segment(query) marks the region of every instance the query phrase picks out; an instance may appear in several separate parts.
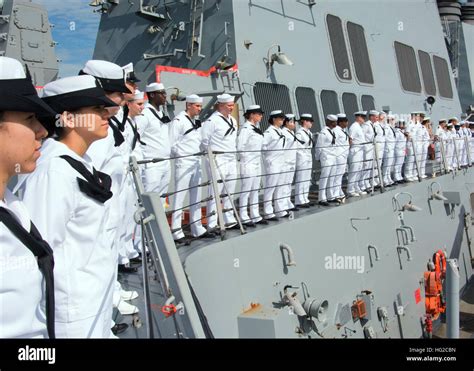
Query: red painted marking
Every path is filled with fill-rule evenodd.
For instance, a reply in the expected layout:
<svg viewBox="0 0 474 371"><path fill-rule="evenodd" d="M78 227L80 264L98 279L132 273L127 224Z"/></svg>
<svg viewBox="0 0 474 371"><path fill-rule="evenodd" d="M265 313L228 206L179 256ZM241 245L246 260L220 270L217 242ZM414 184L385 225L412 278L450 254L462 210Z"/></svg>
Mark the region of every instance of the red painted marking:
<svg viewBox="0 0 474 371"><path fill-rule="evenodd" d="M169 72L183 74L194 75L204 77L209 77L211 74L216 72L217 70L214 66L208 70L199 70L183 68L175 67L168 66L156 65L155 69L156 73L156 82L161 83L161 72ZM230 68L229 71L238 71L238 65L236 64Z"/></svg>
<svg viewBox="0 0 474 371"><path fill-rule="evenodd" d="M414 294L415 296L415 301L417 305L421 300L421 291L419 287L415 292Z"/></svg>

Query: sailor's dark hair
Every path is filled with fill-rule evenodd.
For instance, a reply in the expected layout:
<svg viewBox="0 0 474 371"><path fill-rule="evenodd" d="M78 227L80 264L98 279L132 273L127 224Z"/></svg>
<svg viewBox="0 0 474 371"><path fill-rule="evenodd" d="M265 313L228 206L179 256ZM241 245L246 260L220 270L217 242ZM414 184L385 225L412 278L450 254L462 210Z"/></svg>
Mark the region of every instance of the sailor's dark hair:
<svg viewBox="0 0 474 371"><path fill-rule="evenodd" d="M0 123L2 123L4 118L4 111L0 111Z"/></svg>

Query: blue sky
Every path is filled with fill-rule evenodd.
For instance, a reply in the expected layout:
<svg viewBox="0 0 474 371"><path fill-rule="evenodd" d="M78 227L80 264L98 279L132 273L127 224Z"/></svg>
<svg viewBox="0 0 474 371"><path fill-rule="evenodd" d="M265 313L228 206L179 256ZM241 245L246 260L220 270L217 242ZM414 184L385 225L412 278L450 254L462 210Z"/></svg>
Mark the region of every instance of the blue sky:
<svg viewBox="0 0 474 371"><path fill-rule="evenodd" d="M53 39L60 44L56 48L57 58L63 61L60 64L60 70L59 77L65 77L77 74L87 60L91 59L94 49L96 36L100 19L100 14L92 12L95 9L89 6L90 0L34 0L34 2L43 4L48 11L50 23L54 24L53 33Z"/></svg>

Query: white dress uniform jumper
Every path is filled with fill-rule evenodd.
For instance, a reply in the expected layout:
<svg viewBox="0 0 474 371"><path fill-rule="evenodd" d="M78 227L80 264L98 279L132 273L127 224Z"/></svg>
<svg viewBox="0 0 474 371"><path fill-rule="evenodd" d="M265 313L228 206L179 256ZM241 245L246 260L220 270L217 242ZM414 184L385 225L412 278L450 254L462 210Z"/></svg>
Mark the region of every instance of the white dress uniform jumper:
<svg viewBox="0 0 474 371"><path fill-rule="evenodd" d="M334 196L337 198L344 198L345 196L342 190L342 181L343 177L346 172L348 156L349 156L350 141L350 137L348 133L341 126L337 125L334 129L334 132L336 136L336 164L334 182Z"/></svg>
<svg viewBox="0 0 474 371"><path fill-rule="evenodd" d="M147 146L140 145L144 158L149 160L157 158L167 159L163 161L155 163L149 163L145 165L144 174L144 185L146 192L156 192L161 195L166 193L168 189L171 177L170 164L171 149L169 137L169 128L171 120L163 112L158 110L150 103L146 103L142 115L137 117L136 120L141 139ZM167 199L162 198L163 206Z"/></svg>
<svg viewBox="0 0 474 371"><path fill-rule="evenodd" d="M94 171L91 159L86 155L82 158L61 143L48 139L43 145L43 153L35 172L27 177L24 186L23 200L30 212L32 219L44 237L50 244L54 252L55 262L56 334L57 338L110 338L112 308L112 298L116 277L116 251L100 237L106 225L106 208L105 201L111 197L110 186L110 176ZM84 176L87 171L90 175Z"/></svg>

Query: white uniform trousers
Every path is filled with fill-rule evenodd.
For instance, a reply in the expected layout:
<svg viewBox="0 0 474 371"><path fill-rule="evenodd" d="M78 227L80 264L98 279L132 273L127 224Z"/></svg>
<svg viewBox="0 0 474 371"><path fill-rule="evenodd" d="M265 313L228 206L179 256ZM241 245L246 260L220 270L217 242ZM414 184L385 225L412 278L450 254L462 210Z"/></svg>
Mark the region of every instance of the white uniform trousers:
<svg viewBox="0 0 474 371"><path fill-rule="evenodd" d="M428 154L428 150L430 143L428 142L423 142L420 149L421 154L420 159L420 174L422 177L426 175L426 166Z"/></svg>
<svg viewBox="0 0 474 371"><path fill-rule="evenodd" d="M378 161L378 165L379 165L381 170L383 167L383 160L385 149L385 142L377 142L376 145ZM378 168L377 169L377 164L375 161L374 166L374 177L375 185L379 185L380 184ZM374 156L374 162L375 160L375 154Z"/></svg>
<svg viewBox="0 0 474 371"><path fill-rule="evenodd" d="M334 173L334 188L333 193L335 198L345 197L345 195L342 190L342 180L344 175L346 171L347 163L347 156L343 154L344 155L337 156L336 159L336 165Z"/></svg>
<svg viewBox="0 0 474 371"><path fill-rule="evenodd" d="M319 183L319 193L318 198L320 202L335 199L334 184L334 178L336 170L336 156L328 155L322 152L320 157L321 167L321 171Z"/></svg>
<svg viewBox="0 0 474 371"><path fill-rule="evenodd" d="M405 179L408 179L413 178L417 176L416 166L415 159L415 155L413 147L413 143L411 141L407 141L407 145L406 156L404 173Z"/></svg>
<svg viewBox="0 0 474 371"><path fill-rule="evenodd" d="M371 188L372 180L373 173L375 165L374 154L374 145L372 144L368 144L364 145L364 173L362 181L364 185L364 189L361 190L369 189Z"/></svg>
<svg viewBox="0 0 474 371"><path fill-rule="evenodd" d="M383 160L383 168L382 166L383 179L384 185L389 185L393 183L392 175L393 167L394 169L395 157L395 149L390 145L385 145L385 150Z"/></svg>
<svg viewBox="0 0 474 371"><path fill-rule="evenodd" d="M281 184L282 184L280 171L281 172L283 168L283 163L274 161L275 162L270 162L266 160L264 162L265 173L266 173L264 185L265 186L264 193L264 218L268 219L275 217L275 212L281 214L285 207L282 196L282 189ZM274 205L271 203L274 199Z"/></svg>
<svg viewBox="0 0 474 371"><path fill-rule="evenodd" d="M402 181L403 179L402 169L405 162L406 155L406 151L404 150L395 150L394 154L395 158L394 169L394 180L397 181Z"/></svg>
<svg viewBox="0 0 474 371"><path fill-rule="evenodd" d="M199 158L182 158L175 161L175 187L177 192L172 199L172 209L176 210L172 215L172 222L173 238L177 240L185 237L181 228L184 202L187 194L189 194L189 204L190 216L189 220L191 224L191 232L194 237L198 237L206 232L205 228L202 225L202 211L201 207L202 195L201 187L197 187L202 181L202 177L201 162ZM189 191L178 191L189 188Z"/></svg>
<svg viewBox="0 0 474 371"><path fill-rule="evenodd" d="M171 178L170 161L167 160L156 164L147 164L143 173L144 179L144 186L146 192L155 192L161 195L167 193ZM166 198L162 198L163 206L166 202Z"/></svg>
<svg viewBox="0 0 474 371"><path fill-rule="evenodd" d="M257 162L240 163L240 171L242 179L241 182L241 193L239 199L239 213L242 223L249 223L251 222L256 223L262 220L259 211L259 194L261 183L261 164L259 159ZM250 218L249 216L249 212L250 210Z"/></svg>
<svg viewBox="0 0 474 371"><path fill-rule="evenodd" d="M301 159L297 159L296 168L296 173L295 196L295 202L296 206L306 204L310 202L309 197L309 192L311 183L312 169L312 157Z"/></svg>
<svg viewBox="0 0 474 371"><path fill-rule="evenodd" d="M215 156L217 180L224 180L226 187L225 189L223 182L218 182L218 191L220 196L229 192L231 196L221 197L224 211L226 210L223 215L225 225L234 224L237 222L232 209L231 197L234 197L233 193L235 192L236 180L238 176L237 171L237 165L235 156L231 156L223 154L218 154ZM212 200L207 202L208 228L212 229L217 227L218 220L214 191L211 184L209 187L209 196L213 196ZM208 179L212 179L210 169L209 160L206 158L206 164Z"/></svg>
<svg viewBox="0 0 474 371"><path fill-rule="evenodd" d="M452 140L444 141L446 159L448 170L452 170L453 166L454 158L454 146L452 142Z"/></svg>
<svg viewBox="0 0 474 371"><path fill-rule="evenodd" d="M464 136L462 139L462 156L461 165L463 166L467 166L468 164L468 159L467 152L468 154L468 149L466 145L466 140Z"/></svg>
<svg viewBox="0 0 474 371"><path fill-rule="evenodd" d="M137 209L137 195L135 190L131 173L127 173L123 187L119 195L122 213L122 219L123 223L118 227L117 239L119 258L119 264L125 264L129 263L129 259L137 258L140 245L137 246L137 241L134 241L134 237L137 226L134 219L134 215Z"/></svg>
<svg viewBox="0 0 474 371"><path fill-rule="evenodd" d="M357 146L350 149L349 154L349 163L348 184L347 191L349 194L354 193L358 193L362 191L366 188L363 180L364 172L363 168L364 166L364 151L362 146Z"/></svg>
<svg viewBox="0 0 474 371"><path fill-rule="evenodd" d="M294 162L289 163L285 162L283 171L282 172L282 194L283 200L284 210L289 210L295 207L291 201L291 197L293 182L295 177L296 163ZM280 217L286 214L283 210L283 213L280 213Z"/></svg>

